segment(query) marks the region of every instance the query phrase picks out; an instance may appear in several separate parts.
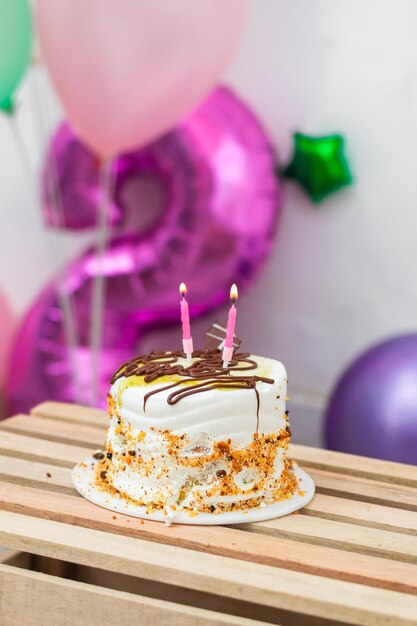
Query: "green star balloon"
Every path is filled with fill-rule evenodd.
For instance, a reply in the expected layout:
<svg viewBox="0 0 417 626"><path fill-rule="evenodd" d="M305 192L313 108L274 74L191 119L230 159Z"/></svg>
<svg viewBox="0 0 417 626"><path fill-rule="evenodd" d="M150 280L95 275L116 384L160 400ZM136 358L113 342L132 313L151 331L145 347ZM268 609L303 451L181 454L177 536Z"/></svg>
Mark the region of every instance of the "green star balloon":
<svg viewBox="0 0 417 626"><path fill-rule="evenodd" d="M319 137L315 137L299 133L294 133L294 152L291 160L284 170L284 175L288 178L297 181L305 190L313 202L319 203L328 195L352 183L352 176L344 152L344 139L342 135L337 134Z"/></svg>

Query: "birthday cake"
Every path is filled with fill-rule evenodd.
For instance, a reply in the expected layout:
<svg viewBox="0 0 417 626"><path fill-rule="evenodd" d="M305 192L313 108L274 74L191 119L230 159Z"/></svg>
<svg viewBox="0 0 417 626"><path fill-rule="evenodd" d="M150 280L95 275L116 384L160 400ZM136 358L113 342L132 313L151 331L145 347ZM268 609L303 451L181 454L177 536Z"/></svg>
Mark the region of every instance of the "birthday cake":
<svg viewBox="0 0 417 626"><path fill-rule="evenodd" d="M297 489L297 481L286 456L290 438L288 415L285 409L287 376L284 366L278 361L235 351L226 369L220 349L193 351L191 360L182 352L150 352L123 364L113 375L108 397L110 422L105 452L96 454L95 480L99 489L146 508L147 513L159 511L173 520L180 511L192 517L202 513L216 514L265 506L291 497Z"/></svg>

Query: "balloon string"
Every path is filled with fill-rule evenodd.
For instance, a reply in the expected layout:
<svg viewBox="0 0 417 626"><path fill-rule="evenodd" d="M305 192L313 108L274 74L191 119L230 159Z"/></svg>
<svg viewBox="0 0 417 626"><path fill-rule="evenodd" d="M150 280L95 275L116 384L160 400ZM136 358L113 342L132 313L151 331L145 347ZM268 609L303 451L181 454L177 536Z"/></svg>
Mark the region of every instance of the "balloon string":
<svg viewBox="0 0 417 626"><path fill-rule="evenodd" d="M104 265L109 233L109 226L110 202L112 195L112 159L107 159L101 163L100 177L101 189L101 202L98 208L97 223L97 232L96 251L97 267L92 286L92 304L91 313L90 336L91 368L91 405L94 406L97 402L99 388L100 354L102 345L102 336L106 283L106 279L104 269Z"/></svg>
<svg viewBox="0 0 417 626"><path fill-rule="evenodd" d="M33 180L33 166L30 159L25 143L23 140L18 123L17 122L16 115L13 111L9 116L9 120L10 126L13 136L14 141L24 172L24 173L28 180Z"/></svg>
<svg viewBox="0 0 417 626"><path fill-rule="evenodd" d="M63 321L64 333L68 348L69 361L74 392L74 399L77 403L81 401L81 388L78 373L77 352L77 348L79 344L79 335L77 326L73 300L70 294L66 292L65 284L67 282L67 270L64 269L59 272L57 279L57 284L58 302L63 314ZM47 174L50 179L53 196L55 222L53 226L61 228L65 226L65 217L58 173L56 158L54 151L52 149L51 156L48 160L49 169L47 170ZM36 125L38 129L38 137L40 144L43 144L46 133L45 109L41 100L36 72L36 67L31 74L33 79L32 84L35 103L36 115ZM54 259L58 256L53 254Z"/></svg>

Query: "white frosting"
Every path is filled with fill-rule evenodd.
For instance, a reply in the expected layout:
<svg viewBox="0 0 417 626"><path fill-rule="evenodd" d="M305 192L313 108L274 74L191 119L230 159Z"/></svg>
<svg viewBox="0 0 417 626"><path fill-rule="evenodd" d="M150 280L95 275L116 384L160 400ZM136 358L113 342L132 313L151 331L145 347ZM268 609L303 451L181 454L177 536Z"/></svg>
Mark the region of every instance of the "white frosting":
<svg viewBox="0 0 417 626"><path fill-rule="evenodd" d="M117 405L122 420L138 431L147 431L152 427L160 430L169 429L178 434L185 433L190 436L202 434L204 439L212 437L216 439L229 438L241 445L249 443L256 428L256 413L257 403L255 391L251 389L214 389L185 397L173 405L168 405L167 398L176 388L171 389L154 394L148 399L145 412L143 408L144 396L150 391L161 389L171 382L167 379L128 387L119 394L119 388L124 385L125 378L121 377L112 386L110 392ZM285 426L285 404L287 384L287 375L284 365L278 361L262 357L252 356L259 366L255 369L242 372L231 372L231 376L254 375L270 378L274 380L273 384L262 382L256 384L260 396L259 427L259 434L276 432ZM179 363L187 366L186 359L179 359ZM159 447L158 438L154 438L154 443ZM147 438L147 446L151 443Z"/></svg>

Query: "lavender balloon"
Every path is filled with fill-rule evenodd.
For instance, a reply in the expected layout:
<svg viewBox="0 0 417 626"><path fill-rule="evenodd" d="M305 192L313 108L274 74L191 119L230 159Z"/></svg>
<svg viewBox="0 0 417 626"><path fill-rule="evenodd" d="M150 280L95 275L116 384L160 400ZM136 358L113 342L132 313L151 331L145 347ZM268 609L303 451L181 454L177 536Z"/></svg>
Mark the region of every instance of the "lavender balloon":
<svg viewBox="0 0 417 626"><path fill-rule="evenodd" d="M417 335L405 335L388 340L370 349L356 360L341 377L331 397L326 415L325 435L327 447L335 450L406 463L417 464Z"/></svg>
<svg viewBox="0 0 417 626"><path fill-rule="evenodd" d="M274 154L267 135L249 109L227 89L219 88L199 109L169 134L139 150L123 155L114 162L115 193L110 212L112 233L104 264L107 283L100 376L100 396L105 401L110 373L140 350L140 340L149 330L168 324L179 324L179 304L178 285L183 281L187 283L192 318L208 311L228 300L230 285L236 281L241 289L251 284L270 250L279 214L281 194L274 173ZM65 401L76 399L72 373L75 365L70 360L58 298L57 284L53 283L44 290L23 322L14 349L7 388L10 411L23 411L46 398ZM64 228L79 229L92 228L96 223L97 201L100 193L97 160L78 140L67 124L63 124L52 141L43 179L44 213L49 226L63 227L56 210L56 190L49 172L54 168L62 202ZM91 382L89 339L92 283L100 268L93 250L89 250L69 266L61 289L72 298L79 337L75 358L79 387L87 393Z"/></svg>

